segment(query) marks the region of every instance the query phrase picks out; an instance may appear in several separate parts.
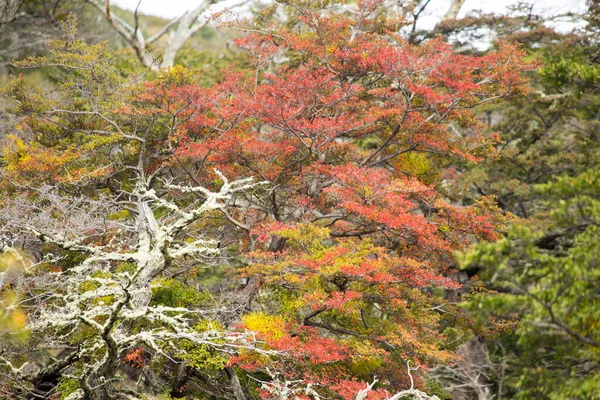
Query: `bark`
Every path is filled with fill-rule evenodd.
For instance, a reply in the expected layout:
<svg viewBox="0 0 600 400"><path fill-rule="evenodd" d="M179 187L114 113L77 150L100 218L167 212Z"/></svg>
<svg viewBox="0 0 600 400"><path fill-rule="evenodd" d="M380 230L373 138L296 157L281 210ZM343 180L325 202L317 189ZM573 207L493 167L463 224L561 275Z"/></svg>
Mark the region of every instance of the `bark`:
<svg viewBox="0 0 600 400"><path fill-rule="evenodd" d="M230 381L231 387L234 394L236 400L246 400L246 397L243 391L242 387L235 371L233 367L225 367L225 371Z"/></svg>
<svg viewBox="0 0 600 400"><path fill-rule="evenodd" d="M465 0L451 0L451 2L450 6L444 15L442 19L442 21L451 20L456 20L457 17L462 7L465 2Z"/></svg>
<svg viewBox="0 0 600 400"><path fill-rule="evenodd" d="M192 35L194 33L205 25L205 23L199 23L198 18L216 1L212 0L204 0L197 8L183 15L168 46L164 52L161 67L173 67L175 58L181 48Z"/></svg>
<svg viewBox="0 0 600 400"><path fill-rule="evenodd" d="M24 0L0 0L0 25L6 24L13 21L16 17L18 11L20 7Z"/></svg>

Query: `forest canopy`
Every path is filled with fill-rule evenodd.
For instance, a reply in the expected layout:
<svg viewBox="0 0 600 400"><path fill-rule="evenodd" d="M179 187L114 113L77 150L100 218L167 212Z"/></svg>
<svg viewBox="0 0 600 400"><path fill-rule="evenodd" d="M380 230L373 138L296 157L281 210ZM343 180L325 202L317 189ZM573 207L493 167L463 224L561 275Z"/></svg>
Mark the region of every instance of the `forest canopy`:
<svg viewBox="0 0 600 400"><path fill-rule="evenodd" d="M600 399L600 49L600 4L589 0L583 12L552 13L522 2L503 13L461 12L465 0L450 0L438 23L425 30L420 23L431 2L281 0L267 4L239 3L211 15L215 1L203 1L171 21L131 11L97 0L0 0L0 398L13 399L449 399Z"/></svg>

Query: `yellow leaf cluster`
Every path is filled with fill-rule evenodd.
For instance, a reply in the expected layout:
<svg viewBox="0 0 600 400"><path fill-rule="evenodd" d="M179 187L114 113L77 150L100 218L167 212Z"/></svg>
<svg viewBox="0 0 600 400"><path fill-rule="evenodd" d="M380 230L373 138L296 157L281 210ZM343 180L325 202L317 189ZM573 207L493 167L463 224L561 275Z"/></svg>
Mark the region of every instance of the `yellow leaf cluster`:
<svg viewBox="0 0 600 400"><path fill-rule="evenodd" d="M268 315L261 312L255 312L243 316L242 319L247 329L261 334L270 340L276 340L282 338L285 334L285 320L278 316Z"/></svg>

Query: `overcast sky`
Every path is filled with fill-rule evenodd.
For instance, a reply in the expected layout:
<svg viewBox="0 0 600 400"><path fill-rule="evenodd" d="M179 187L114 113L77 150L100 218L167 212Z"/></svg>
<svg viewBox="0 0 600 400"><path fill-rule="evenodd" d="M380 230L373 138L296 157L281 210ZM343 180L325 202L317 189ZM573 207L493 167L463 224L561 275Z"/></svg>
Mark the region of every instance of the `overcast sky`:
<svg viewBox="0 0 600 400"><path fill-rule="evenodd" d="M140 10L145 13L170 18L176 17L188 10L193 8L199 4L201 0L141 0ZM459 16L466 15L469 11L481 9L487 11L501 12L507 10L508 7L519 2L519 0L467 0L464 5ZM577 11L581 12L585 7L585 0L535 0L535 7L539 10L546 10L553 13L558 12ZM421 27L425 28L436 23L439 18L449 6L449 0L432 0L428 9L428 15L423 18ZM113 3L128 9L135 9L139 0L112 0Z"/></svg>

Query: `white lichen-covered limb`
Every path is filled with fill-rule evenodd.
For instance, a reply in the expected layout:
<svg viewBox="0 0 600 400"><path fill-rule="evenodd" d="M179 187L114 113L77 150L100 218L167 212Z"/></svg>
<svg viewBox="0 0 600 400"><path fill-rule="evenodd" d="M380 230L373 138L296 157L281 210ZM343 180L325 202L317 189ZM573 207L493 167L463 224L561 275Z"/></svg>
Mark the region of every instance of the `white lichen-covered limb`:
<svg viewBox="0 0 600 400"><path fill-rule="evenodd" d="M411 372L416 370L419 368L414 368L410 366L410 360L407 363L407 371L410 381L410 388L396 393L387 397L386 399L391 400L397 400L405 398L417 400L440 400L439 397L430 395L414 387L414 380ZM369 393L373 388L377 382L376 378L372 383L368 384L366 388L361 390L356 396L354 400L363 400L367 399Z"/></svg>
<svg viewBox="0 0 600 400"><path fill-rule="evenodd" d="M315 399L319 400L319 397L314 397L315 393L311 385L306 386L303 380L297 380L291 381L286 379L282 379L280 373L273 372L267 367L265 372L266 372L270 379L269 381L263 381L253 377L250 377L261 384L261 389L269 393L271 397L278 399L294 399L303 394L312 394Z"/></svg>
<svg viewBox="0 0 600 400"><path fill-rule="evenodd" d="M89 199L62 195L48 186L38 189L37 202L25 197L15 198L7 209L3 219L13 231L31 235L65 250L84 254L84 260L64 271L52 273L45 287L37 285L36 289L47 293L43 300L29 310L29 330L51 335L47 345L59 347L72 342L74 332L86 332L86 339L70 357L81 365L70 373L79 380L81 388L68 398L87 398L109 386L118 369L124 352L136 346L144 345L158 355L178 354L180 341L212 348L219 352L232 354L243 348L252 348L253 336L212 329L195 330L194 325L201 319L209 321L220 310L192 309L151 304L154 281L168 270L171 265L185 259L212 259L220 253L216 242L199 234L191 226L208 212L221 209L238 193L252 189L256 185L249 179L231 182L217 171L224 185L216 192L205 188L165 184L161 196L151 187L148 179L141 175L133 192L116 198ZM184 207L178 205L173 196L193 192L202 194L201 198ZM128 223L110 217L120 211L121 206L133 211L134 223ZM20 369L5 363L12 374L23 373Z"/></svg>

